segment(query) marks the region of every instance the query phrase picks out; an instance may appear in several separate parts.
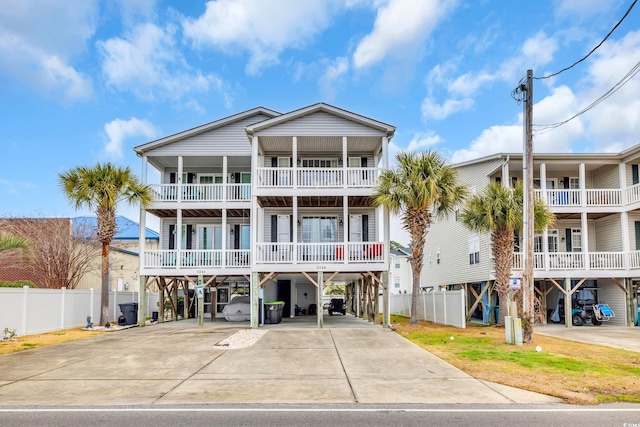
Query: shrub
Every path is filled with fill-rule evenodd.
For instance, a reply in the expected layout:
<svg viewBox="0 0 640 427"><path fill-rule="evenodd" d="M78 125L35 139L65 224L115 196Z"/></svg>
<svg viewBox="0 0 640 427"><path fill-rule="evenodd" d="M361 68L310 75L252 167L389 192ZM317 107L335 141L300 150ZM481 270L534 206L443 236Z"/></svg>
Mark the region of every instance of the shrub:
<svg viewBox="0 0 640 427"><path fill-rule="evenodd" d="M21 288L25 286L27 286L31 288L37 288L37 286L32 282L28 280L6 281L4 281L0 280L0 287L17 288Z"/></svg>

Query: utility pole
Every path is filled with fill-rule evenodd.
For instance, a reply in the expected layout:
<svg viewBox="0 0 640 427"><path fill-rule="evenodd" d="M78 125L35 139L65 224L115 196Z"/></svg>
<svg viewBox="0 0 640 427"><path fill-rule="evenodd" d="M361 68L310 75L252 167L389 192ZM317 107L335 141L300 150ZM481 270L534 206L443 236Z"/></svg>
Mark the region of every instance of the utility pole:
<svg viewBox="0 0 640 427"><path fill-rule="evenodd" d="M534 225L533 154L532 116L533 110L533 70L527 70L526 82L523 89L524 99L523 177L524 201L523 223L524 227L523 234L525 258L522 290L523 294L523 342L529 342L533 337L535 314L535 308L534 303L535 299L534 270Z"/></svg>

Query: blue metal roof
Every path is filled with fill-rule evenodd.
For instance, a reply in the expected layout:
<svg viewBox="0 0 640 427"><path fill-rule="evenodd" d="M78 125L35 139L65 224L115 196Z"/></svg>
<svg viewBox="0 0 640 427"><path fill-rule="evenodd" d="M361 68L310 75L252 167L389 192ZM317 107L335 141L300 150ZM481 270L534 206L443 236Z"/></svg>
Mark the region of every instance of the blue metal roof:
<svg viewBox="0 0 640 427"><path fill-rule="evenodd" d="M114 240L139 240L139 224L123 216L116 216L116 233L114 236ZM77 217L72 219L74 227L79 226L86 226L91 227L97 230L97 217L85 216L83 217ZM159 233L146 227L145 230L145 238L148 240L159 240L160 236Z"/></svg>

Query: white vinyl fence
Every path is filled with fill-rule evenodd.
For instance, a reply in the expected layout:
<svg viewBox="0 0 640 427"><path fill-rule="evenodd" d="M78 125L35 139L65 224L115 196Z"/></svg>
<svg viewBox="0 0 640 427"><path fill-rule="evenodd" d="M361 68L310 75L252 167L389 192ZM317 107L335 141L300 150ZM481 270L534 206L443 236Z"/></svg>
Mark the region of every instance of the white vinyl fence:
<svg viewBox="0 0 640 427"><path fill-rule="evenodd" d="M98 325L100 319L101 293L93 289L87 290L25 288L0 288L0 334L6 327L10 330L15 330L18 336L22 336L55 331L70 328L86 326L87 322L87 316L91 316L94 325ZM121 292L111 291L109 297L109 318L111 322L116 321L120 313L119 304L131 302L139 302L138 292ZM157 311L158 294L147 292L147 311L146 316L150 317L152 311Z"/></svg>
<svg viewBox="0 0 640 427"><path fill-rule="evenodd" d="M456 290L454 291L438 291L424 292L420 293L418 301L418 310L420 319L436 323L462 328L466 327L465 313L466 311L464 290ZM390 295L390 313L408 317L410 316L412 294L399 294L395 295Z"/></svg>

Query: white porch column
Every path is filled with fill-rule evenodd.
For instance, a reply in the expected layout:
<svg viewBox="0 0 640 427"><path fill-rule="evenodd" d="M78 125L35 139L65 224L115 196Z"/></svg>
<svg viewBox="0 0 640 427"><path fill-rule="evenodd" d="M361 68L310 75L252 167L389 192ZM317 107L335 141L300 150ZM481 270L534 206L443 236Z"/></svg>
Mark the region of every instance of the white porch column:
<svg viewBox="0 0 640 427"><path fill-rule="evenodd" d="M626 187L627 189L626 168L626 164L620 163L618 167L619 171L619 187L621 190L621 202L623 207L627 206L628 201Z"/></svg>
<svg viewBox="0 0 640 427"><path fill-rule="evenodd" d="M183 191L182 187L183 183L182 181L183 167L183 158L182 156L178 156L178 171L176 179L176 183L178 184L178 202L182 201Z"/></svg>
<svg viewBox="0 0 640 427"><path fill-rule="evenodd" d="M293 165L292 163L293 173L293 187L294 189L298 187L298 165L297 142L297 137L293 135L292 140L292 159ZM294 224L296 224L295 221Z"/></svg>
<svg viewBox="0 0 640 427"><path fill-rule="evenodd" d="M257 230L258 224L258 208L256 192L256 188L258 184L258 176L257 172L258 164L258 137L254 136L252 139L251 173L251 198L250 221L250 225L251 241L250 245L251 251L251 265L254 270L257 259L257 248L258 234ZM256 308L257 306L257 294L255 295L256 301ZM253 316L252 318L252 328L253 326ZM252 291L253 293L253 285L252 287ZM252 293L252 299L254 296Z"/></svg>
<svg viewBox="0 0 640 427"><path fill-rule="evenodd" d="M389 138L387 137L383 137L382 140L382 168L386 169L389 167L389 163L388 146Z"/></svg>
<svg viewBox="0 0 640 427"><path fill-rule="evenodd" d="M223 178L222 180L223 184L222 195L222 201L225 202L227 201L228 186L229 182L228 175L228 156L224 155L226 156L223 156L223 170L222 174ZM223 240L223 248L225 248L224 243L224 237ZM225 229L223 225L223 230Z"/></svg>
<svg viewBox="0 0 640 427"><path fill-rule="evenodd" d="M585 163L580 163L579 166L579 182L580 192L581 206L585 207L586 205L587 207L586 186L586 180Z"/></svg>
<svg viewBox="0 0 640 427"><path fill-rule="evenodd" d="M343 253L343 260L344 264L348 263L348 254L349 230L350 225L348 207L348 196L343 195Z"/></svg>
<svg viewBox="0 0 640 427"><path fill-rule="evenodd" d="M629 227L628 212L624 211L620 213L621 232L622 238L623 264L623 268L627 269L630 268L631 263L629 258L631 253L630 237L629 232Z"/></svg>
<svg viewBox="0 0 640 427"><path fill-rule="evenodd" d="M293 233L292 237L293 247L293 263L297 265L298 259L298 241L299 243L298 234L298 201L297 196L294 195L292 198L293 216L292 221L293 225L292 229Z"/></svg>
<svg viewBox="0 0 640 427"><path fill-rule="evenodd" d="M548 199L546 181L547 181L546 170L546 163L541 163L540 166L540 184L542 196L542 199L546 204Z"/></svg>
<svg viewBox="0 0 640 427"><path fill-rule="evenodd" d="M342 165L342 186L345 187L348 185L347 169L348 165L348 154L347 149L348 143L348 139L345 135L342 139L342 160L343 158Z"/></svg>
<svg viewBox="0 0 640 427"><path fill-rule="evenodd" d="M511 184L509 174L510 174L509 167L509 159L508 157L504 163L503 162L502 169L502 175L501 179L504 186L505 185L507 188L511 188Z"/></svg>
<svg viewBox="0 0 640 427"><path fill-rule="evenodd" d="M180 268L181 264L181 259L182 225L182 209L178 208L176 212L176 221L174 245L176 252L176 267Z"/></svg>
<svg viewBox="0 0 640 427"><path fill-rule="evenodd" d="M589 256L589 247L588 243L589 239L588 224L588 216L586 212L581 212L581 237L582 251L585 257L585 267L588 271L590 269Z"/></svg>
<svg viewBox="0 0 640 427"><path fill-rule="evenodd" d="M221 243L222 253L221 257L222 267L225 267L227 264L227 252L229 248L228 246L227 239L229 231L227 225L227 209L222 207L222 236Z"/></svg>

